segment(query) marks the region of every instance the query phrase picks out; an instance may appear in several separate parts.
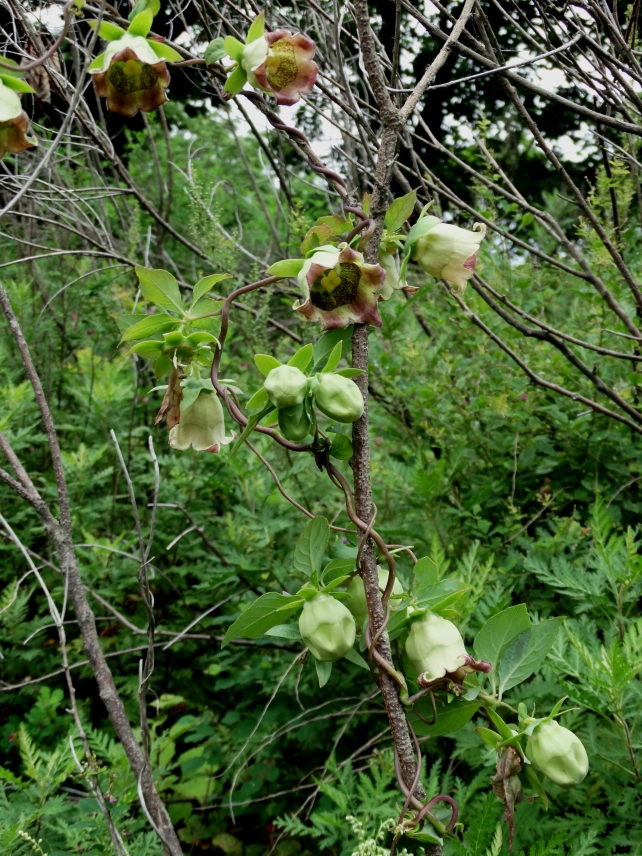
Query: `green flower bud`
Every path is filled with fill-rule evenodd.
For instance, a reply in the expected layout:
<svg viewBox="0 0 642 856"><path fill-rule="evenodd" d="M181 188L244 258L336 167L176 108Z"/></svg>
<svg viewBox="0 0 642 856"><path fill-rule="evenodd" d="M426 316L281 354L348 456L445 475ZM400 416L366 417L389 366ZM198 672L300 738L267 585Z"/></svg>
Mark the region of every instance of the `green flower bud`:
<svg viewBox="0 0 642 856"><path fill-rule="evenodd" d="M307 377L300 370L293 366L283 365L271 370L264 381L264 387L272 404L278 408L289 408L297 406L303 402L307 391Z"/></svg>
<svg viewBox="0 0 642 856"><path fill-rule="evenodd" d="M469 658L459 631L453 623L437 615L429 613L423 616L412 624L406 643L406 653L419 674L425 674L427 680L434 680L442 677L447 673L453 673L462 668Z"/></svg>
<svg viewBox="0 0 642 856"><path fill-rule="evenodd" d="M299 619L299 629L304 643L317 660L325 662L333 662L344 656L354 644L356 632L355 621L348 609L340 602L331 596L321 594L305 602L302 613Z"/></svg>
<svg viewBox="0 0 642 856"><path fill-rule="evenodd" d="M164 339L166 346L173 348L183 346L186 342L185 336L183 334L180 330L174 330L164 334Z"/></svg>
<svg viewBox="0 0 642 856"><path fill-rule="evenodd" d="M303 402L295 407L287 408L280 408L278 411L278 420L280 429L284 437L293 442L300 442L309 434L312 426L304 404Z"/></svg>
<svg viewBox="0 0 642 856"><path fill-rule="evenodd" d="M364 401L360 390L352 380L333 373L319 374L319 384L314 388L313 393L316 405L321 412L338 422L345 423L353 423L361 417L364 409Z"/></svg>
<svg viewBox="0 0 642 856"><path fill-rule="evenodd" d="M358 626L362 627L365 620L368 614L364 585L361 576L357 575L350 580L347 587L350 599L343 602L354 616ZM386 569L378 568L379 589L384 590L387 584L389 571ZM404 593L403 588L398 578L396 578L393 586L392 595L400 595Z"/></svg>
<svg viewBox="0 0 642 856"><path fill-rule="evenodd" d="M527 744L526 753L534 768L562 787L570 787L581 783L588 773L589 763L585 748L579 738L571 731L559 725L556 720L542 722L536 727Z"/></svg>

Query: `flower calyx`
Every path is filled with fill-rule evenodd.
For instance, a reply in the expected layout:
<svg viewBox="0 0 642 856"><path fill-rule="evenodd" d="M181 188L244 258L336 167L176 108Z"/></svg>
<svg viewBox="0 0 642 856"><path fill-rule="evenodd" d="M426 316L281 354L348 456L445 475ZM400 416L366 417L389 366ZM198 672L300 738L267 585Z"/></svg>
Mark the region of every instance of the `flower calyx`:
<svg viewBox="0 0 642 856"><path fill-rule="evenodd" d="M2 62L16 67L14 69L0 69L0 159L7 153L16 154L37 145L37 140L27 135L29 127L29 120L24 110L18 93L34 94L34 90L22 77L23 73L13 60L3 57Z"/></svg>
<svg viewBox="0 0 642 856"><path fill-rule="evenodd" d="M179 53L161 40L148 37L154 17L152 8L146 8L133 17L127 30L108 22L100 22L99 35L108 41L107 49L93 60L89 68L97 94L107 99L108 110L130 117L136 115L139 111L150 112L168 101L165 91L171 79L165 62L177 62L183 59ZM90 21L89 25L95 29L98 21Z"/></svg>
<svg viewBox="0 0 642 856"><path fill-rule="evenodd" d="M225 52L237 64L228 78L224 88L229 97L237 96L247 81L255 90L274 96L278 105L290 106L297 103L303 94L308 94L314 86L318 72L318 65L312 60L317 46L312 40L300 33L292 35L288 30L265 32L265 16L262 12L250 26L245 44L230 35L224 39L223 47ZM218 50L213 48L209 57L217 56Z"/></svg>

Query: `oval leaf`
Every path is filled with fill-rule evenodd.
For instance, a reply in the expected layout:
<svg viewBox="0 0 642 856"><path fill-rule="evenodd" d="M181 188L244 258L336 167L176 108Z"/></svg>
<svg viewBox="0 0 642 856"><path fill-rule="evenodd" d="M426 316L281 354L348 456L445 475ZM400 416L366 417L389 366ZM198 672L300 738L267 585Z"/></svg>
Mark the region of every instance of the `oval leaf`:
<svg viewBox="0 0 642 856"><path fill-rule="evenodd" d="M304 604L301 599L293 595L284 595L274 592L268 592L257 599L236 619L226 632L221 644L222 648L235 638L246 638L255 639L265 634L267 630L283 623L283 620L294 614Z"/></svg>
<svg viewBox="0 0 642 856"><path fill-rule="evenodd" d="M273 369L283 365L277 359L269 355L257 354L254 358L255 363L259 371L266 377Z"/></svg>

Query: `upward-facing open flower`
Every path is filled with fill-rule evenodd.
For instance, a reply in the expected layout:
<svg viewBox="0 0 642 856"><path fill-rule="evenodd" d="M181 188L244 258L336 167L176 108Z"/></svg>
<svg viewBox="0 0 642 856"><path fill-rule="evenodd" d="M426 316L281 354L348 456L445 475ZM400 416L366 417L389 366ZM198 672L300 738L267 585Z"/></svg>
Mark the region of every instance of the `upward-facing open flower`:
<svg viewBox="0 0 642 856"><path fill-rule="evenodd" d="M147 40L140 36L131 36L127 33L119 39L109 43L103 57L101 67L90 69L98 96L107 98L107 106L109 110L128 116L133 116L139 111L148 112L168 101L165 90L171 79L164 60L159 58L150 46Z"/></svg>
<svg viewBox="0 0 642 856"><path fill-rule="evenodd" d="M197 451L205 451L218 454L222 445L230 444L235 436L225 437L225 429L223 409L218 397L214 392L202 391L194 402L185 409L181 408L180 422L171 429L169 435L169 445L176 449L185 450L192 448Z"/></svg>
<svg viewBox="0 0 642 856"><path fill-rule="evenodd" d="M302 94L308 94L314 86L318 71L318 65L312 61L316 48L315 44L312 40L300 33L293 35L288 30L278 30L264 35L245 47L241 63L248 76L248 82L255 88L274 95L278 104L289 106L298 102Z"/></svg>
<svg viewBox="0 0 642 856"><path fill-rule="evenodd" d="M148 8L134 17L126 31L115 25L105 22L100 25L99 34L109 42L104 53L99 55L90 65L88 72L92 75L97 95L107 98L107 109L128 116L133 116L140 110L148 112L168 101L165 91L170 81L170 76L166 66L166 61L176 62L182 59L181 55L161 40L147 38L153 19L153 12ZM89 22L95 28L99 22Z"/></svg>
<svg viewBox="0 0 642 856"><path fill-rule="evenodd" d="M362 254L345 245L340 245L338 249L330 246L320 248L305 262L298 276L298 280L303 296L303 303L295 303L293 308L312 321L320 321L322 329L345 328L355 322L381 327L382 322L377 309L377 295L384 283L385 273L381 266L364 263Z"/></svg>
<svg viewBox="0 0 642 856"><path fill-rule="evenodd" d="M300 33L293 35L286 30L264 33L264 15L262 12L249 28L246 45L229 35L225 40L225 50L238 64L226 83L225 91L232 95L238 94L247 80L253 88L274 95L278 104L290 106L298 102L301 96L311 91L316 81L318 67L312 59L316 49L315 42Z"/></svg>
<svg viewBox="0 0 642 856"><path fill-rule="evenodd" d="M0 159L7 152L14 154L37 145L36 140L26 135L29 125L28 117L24 111L19 97L10 85L5 84L6 77L0 80ZM21 91L33 92L31 87L16 79L15 83L19 82ZM13 83L9 79L9 84Z"/></svg>

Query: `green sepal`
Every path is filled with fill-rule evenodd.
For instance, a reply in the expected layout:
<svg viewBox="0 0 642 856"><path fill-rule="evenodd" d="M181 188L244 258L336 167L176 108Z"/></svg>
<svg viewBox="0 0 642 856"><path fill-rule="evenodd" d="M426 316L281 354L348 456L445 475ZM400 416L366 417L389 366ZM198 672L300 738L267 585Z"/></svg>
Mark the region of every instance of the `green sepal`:
<svg viewBox="0 0 642 856"><path fill-rule="evenodd" d="M297 624L280 624L282 625L277 625L269 629L265 632L265 635L280 638L295 640L301 640L301 635Z"/></svg>
<svg viewBox="0 0 642 856"><path fill-rule="evenodd" d="M272 356L263 354L258 354L253 357L259 371L266 377L273 369L282 365L282 363Z"/></svg>
<svg viewBox="0 0 642 856"><path fill-rule="evenodd" d="M334 589L335 589L346 581L350 575L342 575L335 578L323 587L322 593L325 594L334 593Z"/></svg>
<svg viewBox="0 0 642 856"><path fill-rule="evenodd" d="M268 268L267 273L271 276L277 276L287 278L297 277L305 262L305 259L285 259L275 263Z"/></svg>
<svg viewBox="0 0 642 856"><path fill-rule="evenodd" d="M107 41L114 41L120 39L126 32L124 29L112 23L105 21L101 21L98 33L100 37ZM91 29L95 31L98 22L94 20L87 22Z"/></svg>
<svg viewBox="0 0 642 856"><path fill-rule="evenodd" d="M226 40L222 37L217 37L210 42L204 52L204 59L207 66L217 62L225 56L227 52L224 44Z"/></svg>
<svg viewBox="0 0 642 856"><path fill-rule="evenodd" d="M128 28L127 33L132 36L147 37L152 25L154 16L152 11L150 8L146 8L132 19Z"/></svg>
<svg viewBox="0 0 642 856"><path fill-rule="evenodd" d="M137 0L137 1L128 16L128 20L132 21L142 12L149 9L154 17L156 15L160 12L160 0Z"/></svg>
<svg viewBox="0 0 642 856"><path fill-rule="evenodd" d="M236 62L240 63L242 58L243 52L245 45L233 36L227 36L224 40L224 49L228 56Z"/></svg>
<svg viewBox="0 0 642 856"><path fill-rule="evenodd" d="M247 410L258 410L265 407L268 402L268 396L264 387L261 387L249 400L245 405Z"/></svg>
<svg viewBox="0 0 642 856"><path fill-rule="evenodd" d="M323 662L314 658L319 684L320 688L324 687L328 682L330 678L332 670L332 662Z"/></svg>
<svg viewBox="0 0 642 856"><path fill-rule="evenodd" d="M246 41L247 45L264 35L265 29L265 13L261 12L252 23L248 31Z"/></svg>
<svg viewBox="0 0 642 856"><path fill-rule="evenodd" d="M160 59L170 62L178 62L183 61L184 57L179 54L175 49L163 42L159 42L153 39L147 39L148 44Z"/></svg>

